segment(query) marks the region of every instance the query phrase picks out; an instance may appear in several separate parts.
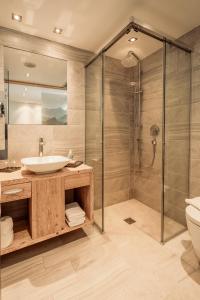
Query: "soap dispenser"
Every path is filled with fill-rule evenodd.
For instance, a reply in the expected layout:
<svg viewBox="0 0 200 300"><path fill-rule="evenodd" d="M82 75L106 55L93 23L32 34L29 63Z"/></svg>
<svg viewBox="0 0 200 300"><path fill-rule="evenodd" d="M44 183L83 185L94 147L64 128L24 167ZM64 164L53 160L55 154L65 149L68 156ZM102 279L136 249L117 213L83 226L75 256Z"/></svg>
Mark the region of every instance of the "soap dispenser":
<svg viewBox="0 0 200 300"><path fill-rule="evenodd" d="M71 148L68 153L68 158L72 160L73 158L73 153Z"/></svg>

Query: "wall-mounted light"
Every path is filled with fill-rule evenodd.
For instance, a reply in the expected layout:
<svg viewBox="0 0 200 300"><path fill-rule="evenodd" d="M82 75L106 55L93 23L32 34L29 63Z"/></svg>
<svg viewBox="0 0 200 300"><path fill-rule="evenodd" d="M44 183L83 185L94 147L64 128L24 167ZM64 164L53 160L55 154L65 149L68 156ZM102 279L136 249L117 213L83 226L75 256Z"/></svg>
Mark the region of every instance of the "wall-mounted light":
<svg viewBox="0 0 200 300"><path fill-rule="evenodd" d="M137 41L137 38L136 37L132 37L127 40L132 43L133 42Z"/></svg>
<svg viewBox="0 0 200 300"><path fill-rule="evenodd" d="M12 13L12 19L18 22L22 22L22 16L14 13Z"/></svg>
<svg viewBox="0 0 200 300"><path fill-rule="evenodd" d="M63 31L63 29L55 27L53 31L53 32L57 34L61 34Z"/></svg>

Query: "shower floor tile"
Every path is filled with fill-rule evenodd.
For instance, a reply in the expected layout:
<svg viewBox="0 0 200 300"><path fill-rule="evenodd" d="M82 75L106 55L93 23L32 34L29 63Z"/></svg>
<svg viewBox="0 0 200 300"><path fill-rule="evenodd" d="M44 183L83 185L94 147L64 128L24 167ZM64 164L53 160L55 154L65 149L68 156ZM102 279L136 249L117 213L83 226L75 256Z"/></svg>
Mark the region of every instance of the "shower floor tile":
<svg viewBox="0 0 200 300"><path fill-rule="evenodd" d="M113 213L117 218L118 222L120 222L127 218L133 218L136 222L132 224L159 242L161 239L161 214L157 211L145 205L139 201L135 199L131 199L126 201L125 201L105 208L105 226L106 230L109 230L108 223L110 223L110 218L111 220ZM180 224L168 217L165 217L165 239L167 240L182 232L187 229L181 224Z"/></svg>

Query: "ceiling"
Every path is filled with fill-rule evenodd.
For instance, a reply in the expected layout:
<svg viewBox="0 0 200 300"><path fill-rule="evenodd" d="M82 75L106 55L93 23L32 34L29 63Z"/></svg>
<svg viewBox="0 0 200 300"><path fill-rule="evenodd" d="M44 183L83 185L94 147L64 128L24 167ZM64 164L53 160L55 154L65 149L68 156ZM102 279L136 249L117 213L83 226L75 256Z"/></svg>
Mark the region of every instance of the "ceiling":
<svg viewBox="0 0 200 300"><path fill-rule="evenodd" d="M149 25L167 35L175 38L179 37L200 24L200 1L198 0L109 0L51 0L0 0L0 25L27 33L81 48L96 52L104 45L128 23L131 16L145 25ZM11 19L12 12L22 15L23 19L22 24ZM54 26L63 28L63 33L60 35L53 33Z"/></svg>
<svg viewBox="0 0 200 300"><path fill-rule="evenodd" d="M120 60L124 59L127 55L129 51L133 51L137 56L141 60L150 55L159 49L163 46L162 42L159 41L140 32L136 32L132 30L129 34L126 34L106 52L106 55ZM137 39L137 40L133 42L129 42L129 39L133 37Z"/></svg>

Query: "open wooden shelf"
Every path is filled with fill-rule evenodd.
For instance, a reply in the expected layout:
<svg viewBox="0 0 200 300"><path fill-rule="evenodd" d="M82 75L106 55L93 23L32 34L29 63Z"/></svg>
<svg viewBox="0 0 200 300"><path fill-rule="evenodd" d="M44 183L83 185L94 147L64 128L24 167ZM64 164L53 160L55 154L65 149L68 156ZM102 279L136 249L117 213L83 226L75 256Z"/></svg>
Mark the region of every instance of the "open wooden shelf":
<svg viewBox="0 0 200 300"><path fill-rule="evenodd" d="M9 253L23 248L40 242L44 241L62 234L76 230L84 227L92 223L93 222L86 217L86 219L84 223L80 225L72 227L69 227L66 223L64 229L58 232L42 237L36 239L32 239L29 230L27 222L23 220L24 221L18 221L14 223L14 240L12 244L6 248L5 249L1 249L1 255L4 255Z"/></svg>
<svg viewBox="0 0 200 300"><path fill-rule="evenodd" d="M81 228L93 222L93 175L92 168L83 165L75 169L64 168L59 172L41 175L26 174L22 172L15 174L15 176L7 178L3 183L1 193L2 210L2 215L11 217L14 222L14 242L8 247L1 250L1 255L7 254L15 251L41 242L49 239ZM84 224L70 228L65 222L65 204L74 201L78 202L81 208L85 211L86 217Z"/></svg>

